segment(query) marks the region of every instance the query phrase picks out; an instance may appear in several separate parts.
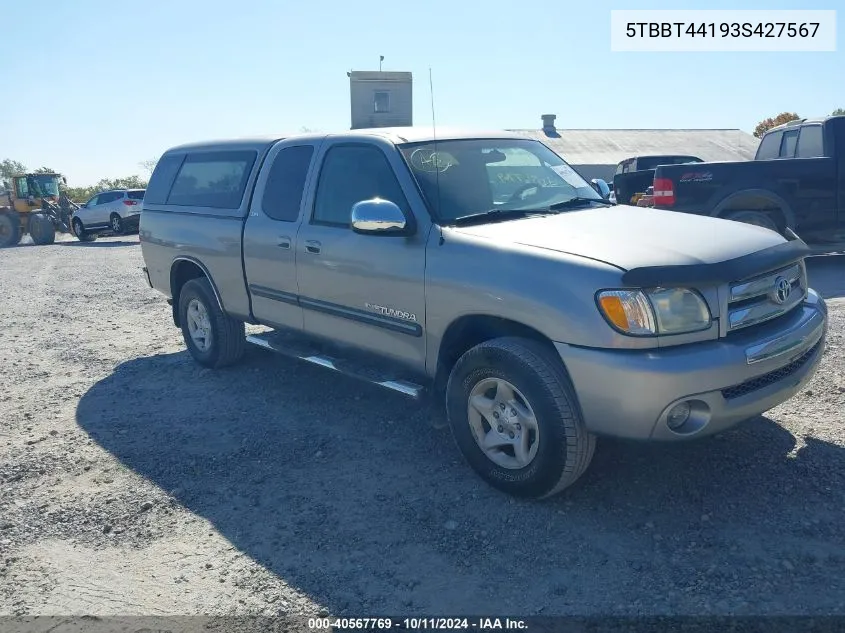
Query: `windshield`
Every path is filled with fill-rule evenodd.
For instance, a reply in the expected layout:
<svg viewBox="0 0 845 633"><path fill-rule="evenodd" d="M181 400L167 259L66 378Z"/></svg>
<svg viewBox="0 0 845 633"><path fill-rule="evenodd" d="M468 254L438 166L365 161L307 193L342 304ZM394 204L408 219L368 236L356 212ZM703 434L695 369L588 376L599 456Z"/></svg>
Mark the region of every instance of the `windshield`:
<svg viewBox="0 0 845 633"><path fill-rule="evenodd" d="M54 175L36 175L28 178L28 182L30 190L30 194L36 197L51 196L59 197L58 177Z"/></svg>
<svg viewBox="0 0 845 633"><path fill-rule="evenodd" d="M498 139L472 140L449 140L401 145L400 149L417 181L430 208L439 222L448 223L465 216L492 210L548 210L550 206L578 198L602 200L592 187L555 153L538 141L527 139Z"/></svg>
<svg viewBox="0 0 845 633"><path fill-rule="evenodd" d="M145 192L145 190L133 190L127 192L127 197L130 199L139 200L143 200Z"/></svg>

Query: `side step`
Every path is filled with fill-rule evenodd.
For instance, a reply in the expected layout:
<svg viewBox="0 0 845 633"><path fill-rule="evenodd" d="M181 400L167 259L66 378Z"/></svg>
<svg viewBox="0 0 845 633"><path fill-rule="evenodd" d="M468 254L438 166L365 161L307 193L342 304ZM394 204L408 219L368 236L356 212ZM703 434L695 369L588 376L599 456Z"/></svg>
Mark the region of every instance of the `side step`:
<svg viewBox="0 0 845 633"><path fill-rule="evenodd" d="M300 360L332 370L349 377L360 379L370 383L402 394L416 400L420 400L424 397L425 388L421 385L405 380L387 376L371 364L359 363L345 359L333 358L321 352L315 347L290 335L280 332L273 331L264 333L247 335L246 341L252 344L295 359Z"/></svg>

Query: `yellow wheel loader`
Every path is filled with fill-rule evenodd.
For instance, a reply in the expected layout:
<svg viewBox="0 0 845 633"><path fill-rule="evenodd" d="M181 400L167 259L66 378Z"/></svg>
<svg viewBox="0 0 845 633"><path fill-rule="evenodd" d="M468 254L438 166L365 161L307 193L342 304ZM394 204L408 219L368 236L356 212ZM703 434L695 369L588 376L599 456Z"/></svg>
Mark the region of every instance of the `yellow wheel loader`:
<svg viewBox="0 0 845 633"><path fill-rule="evenodd" d="M60 192L60 183L66 182L61 174L41 173L31 173L12 176L10 183L6 183L6 192L0 187L0 247L16 246L25 234L29 234L35 244L53 244L57 232L71 233L71 215L79 207Z"/></svg>

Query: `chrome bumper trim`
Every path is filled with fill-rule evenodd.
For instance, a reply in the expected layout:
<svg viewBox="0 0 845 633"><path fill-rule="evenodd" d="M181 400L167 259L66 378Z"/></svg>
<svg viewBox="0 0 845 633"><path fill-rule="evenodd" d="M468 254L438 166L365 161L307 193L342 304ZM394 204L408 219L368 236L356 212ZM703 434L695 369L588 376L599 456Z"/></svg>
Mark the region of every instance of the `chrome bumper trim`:
<svg viewBox="0 0 845 633"><path fill-rule="evenodd" d="M787 355L796 352L802 352L816 344L823 334L825 325L825 317L823 313L815 308L805 307L801 321L787 332L777 337L749 347L745 351L747 364L753 364Z"/></svg>

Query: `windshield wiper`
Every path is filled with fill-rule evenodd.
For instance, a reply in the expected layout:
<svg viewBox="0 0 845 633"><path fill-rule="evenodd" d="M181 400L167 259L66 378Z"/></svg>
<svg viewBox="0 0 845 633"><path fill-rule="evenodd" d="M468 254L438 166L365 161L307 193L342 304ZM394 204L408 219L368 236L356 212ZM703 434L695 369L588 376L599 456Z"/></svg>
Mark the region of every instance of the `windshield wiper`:
<svg viewBox="0 0 845 633"><path fill-rule="evenodd" d="M516 218L526 217L530 215L542 215L548 210L544 209L491 209L486 211L461 216L454 219L449 223L457 226L490 220L502 220Z"/></svg>
<svg viewBox="0 0 845 633"><path fill-rule="evenodd" d="M614 206L613 203L602 198L597 198L579 197L577 196L570 199L550 205L548 208L553 211L579 207L594 202L612 206Z"/></svg>

